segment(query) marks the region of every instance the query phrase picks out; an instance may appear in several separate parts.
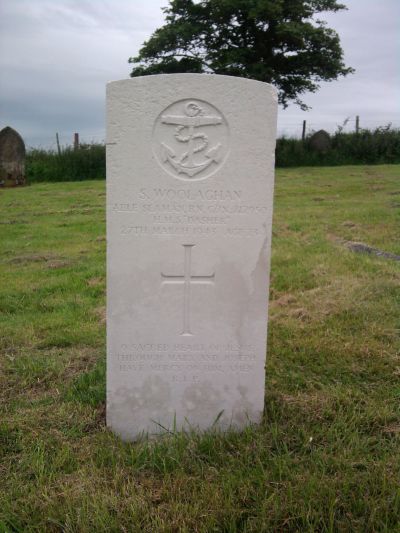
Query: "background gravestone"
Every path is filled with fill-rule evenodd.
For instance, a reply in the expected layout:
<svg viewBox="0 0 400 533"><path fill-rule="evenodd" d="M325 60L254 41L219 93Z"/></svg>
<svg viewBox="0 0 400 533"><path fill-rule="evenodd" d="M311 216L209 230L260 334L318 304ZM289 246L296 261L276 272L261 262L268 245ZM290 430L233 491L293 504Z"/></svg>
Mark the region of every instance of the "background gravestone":
<svg viewBox="0 0 400 533"><path fill-rule="evenodd" d="M322 153L329 151L331 147L331 139L329 133L324 130L319 130L310 137L309 142L311 148L315 151Z"/></svg>
<svg viewBox="0 0 400 533"><path fill-rule="evenodd" d="M261 420L264 403L266 341L273 193L277 99L274 87L261 82L226 76L193 74L151 76L111 82L107 90L107 424L125 440L137 439L142 433L157 433L173 429L239 428Z"/></svg>
<svg viewBox="0 0 400 533"><path fill-rule="evenodd" d="M0 187L13 187L26 184L25 173L25 145L23 140L19 133L10 127L7 126L0 131Z"/></svg>

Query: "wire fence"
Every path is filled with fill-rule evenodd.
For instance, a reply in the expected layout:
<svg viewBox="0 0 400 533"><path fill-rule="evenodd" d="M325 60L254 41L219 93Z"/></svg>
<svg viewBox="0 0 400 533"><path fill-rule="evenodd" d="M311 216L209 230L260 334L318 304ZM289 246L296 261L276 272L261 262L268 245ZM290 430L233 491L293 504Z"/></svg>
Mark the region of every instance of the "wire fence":
<svg viewBox="0 0 400 533"><path fill-rule="evenodd" d="M26 140L26 145L28 149L40 149L52 151L57 151L59 146L61 150L63 150L74 145L75 137L76 132L58 132L58 143L57 140L57 133L55 133L51 136L36 136L30 140L29 136ZM105 144L105 133L94 132L90 132L78 133L78 142L80 145L101 144Z"/></svg>
<svg viewBox="0 0 400 533"><path fill-rule="evenodd" d="M400 129L384 127L367 129L361 128L358 120L358 133L354 130L330 137L322 136L325 142L323 146L310 136L304 134L304 139L296 137L278 137L275 151L277 167L306 166L326 166L364 164L387 164L400 163ZM80 139L79 134L75 132L72 138L72 143L62 145L63 138L59 134L51 144L52 149L28 150L26 165L28 179L30 183L45 181L79 181L89 179L104 179L106 174L106 152L102 135L88 135ZM306 130L304 122L302 128L302 134Z"/></svg>
<svg viewBox="0 0 400 533"><path fill-rule="evenodd" d="M400 119L390 120L362 119L362 117L352 116L339 120L323 120L318 121L314 119L293 121L293 120L286 122L285 117L278 118L278 137L295 138L301 138L321 129L325 130L331 135L339 131L346 133L350 133L364 129L374 130L378 128L386 128L389 124L392 129L400 129ZM36 136L32 138L27 137L26 142L28 149L33 148L54 151L58 151L56 133L50 136ZM79 144L105 144L105 131L89 131L79 132ZM75 132L68 132L62 131L58 133L59 145L61 150L74 145L75 136Z"/></svg>
<svg viewBox="0 0 400 533"><path fill-rule="evenodd" d="M283 119L278 121L278 137L288 137L299 138L322 129L326 131L331 135L339 131L346 133L356 132L362 129L374 130L378 128L384 128L389 126L394 129L400 129L400 119L391 120L365 119L356 115L355 116L347 117L341 120L323 120L317 121L313 120L293 121L287 122Z"/></svg>

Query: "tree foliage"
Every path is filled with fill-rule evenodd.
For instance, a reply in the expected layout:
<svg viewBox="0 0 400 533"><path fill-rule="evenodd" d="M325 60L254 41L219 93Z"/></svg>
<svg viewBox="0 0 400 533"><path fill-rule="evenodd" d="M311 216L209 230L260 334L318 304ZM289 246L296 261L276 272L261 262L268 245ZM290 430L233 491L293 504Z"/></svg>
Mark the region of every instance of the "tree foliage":
<svg viewBox="0 0 400 533"><path fill-rule="evenodd" d="M308 91L315 92L320 81L332 81L353 71L353 69L345 66L339 38L335 31L327 27L325 22L316 18L318 13L345 9L344 5L331 0L170 0L170 5L163 9L167 22L145 42L138 55L128 60L134 65L131 77L154 74L190 72L222 74L250 78L274 84L278 89L280 103L286 107L289 101L294 101L302 107L306 108L299 96Z"/></svg>

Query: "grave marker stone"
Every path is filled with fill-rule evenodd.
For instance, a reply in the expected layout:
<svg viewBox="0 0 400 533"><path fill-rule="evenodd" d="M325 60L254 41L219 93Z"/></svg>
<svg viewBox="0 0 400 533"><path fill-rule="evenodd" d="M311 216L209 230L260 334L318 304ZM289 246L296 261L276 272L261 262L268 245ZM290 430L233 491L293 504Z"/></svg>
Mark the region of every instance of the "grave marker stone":
<svg viewBox="0 0 400 533"><path fill-rule="evenodd" d="M311 148L316 151L321 153L325 153L329 151L331 147L331 139L329 133L324 130L319 130L312 135L309 141Z"/></svg>
<svg viewBox="0 0 400 533"><path fill-rule="evenodd" d="M144 433L154 434L173 429L241 428L251 422L259 422L263 412L264 396L267 314L273 193L277 100L275 91L270 85L251 80L217 75L178 74L143 77L109 83L107 90L107 220L108 242L107 375L107 424L124 439L134 440Z"/></svg>
<svg viewBox="0 0 400 533"><path fill-rule="evenodd" d="M23 140L19 133L12 128L7 126L0 131L0 187L14 187L20 185L25 185L25 145Z"/></svg>

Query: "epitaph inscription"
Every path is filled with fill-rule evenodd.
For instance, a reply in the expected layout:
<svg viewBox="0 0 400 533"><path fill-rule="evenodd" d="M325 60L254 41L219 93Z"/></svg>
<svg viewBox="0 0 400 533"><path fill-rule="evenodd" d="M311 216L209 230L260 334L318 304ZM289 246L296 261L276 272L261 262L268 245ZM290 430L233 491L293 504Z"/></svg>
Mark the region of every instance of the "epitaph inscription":
<svg viewBox="0 0 400 533"><path fill-rule="evenodd" d="M251 80L215 75L180 74L135 78L109 84L107 91L107 295L107 424L125 440L135 440L145 433L161 433L168 429L240 428L261 419L264 403L265 363L277 98L272 86Z"/></svg>

